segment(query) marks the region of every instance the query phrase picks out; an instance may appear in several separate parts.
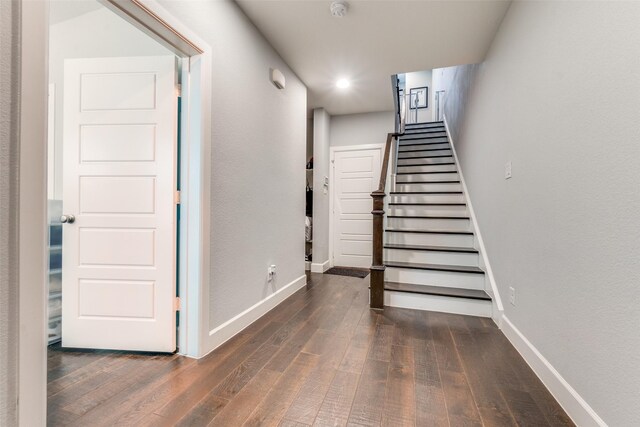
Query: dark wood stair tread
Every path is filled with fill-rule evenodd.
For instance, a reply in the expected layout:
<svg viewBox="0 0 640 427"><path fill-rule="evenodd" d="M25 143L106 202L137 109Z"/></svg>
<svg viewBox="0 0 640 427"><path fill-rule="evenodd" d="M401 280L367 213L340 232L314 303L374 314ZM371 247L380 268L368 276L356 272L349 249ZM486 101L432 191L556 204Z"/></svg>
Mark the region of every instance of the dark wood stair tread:
<svg viewBox="0 0 640 427"><path fill-rule="evenodd" d="M415 245L391 244L385 244L384 248L388 249L405 250L422 251L445 252L468 253L478 253L478 250L474 248L457 247L443 246L437 246Z"/></svg>
<svg viewBox="0 0 640 427"><path fill-rule="evenodd" d="M447 150L451 150L451 148L447 147L443 147L445 148L422 148L407 150L399 150L398 153L404 153L417 152L440 151ZM433 145L431 144L426 144L429 145Z"/></svg>
<svg viewBox="0 0 640 427"><path fill-rule="evenodd" d="M445 133L445 135L440 135L424 136L428 134L429 133L418 133L406 134L402 136L399 137L399 142L406 141L421 140L426 139L447 138L448 138L445 131L441 131L443 132L436 132L439 133ZM409 138L406 136L411 136L414 138ZM430 132L433 133L437 133L435 132Z"/></svg>
<svg viewBox="0 0 640 427"><path fill-rule="evenodd" d="M386 267L399 268L404 268L422 270L431 270L453 272L467 273L476 274L484 274L484 271L477 267L469 266L447 265L424 263L416 263L392 261L385 261L384 264Z"/></svg>
<svg viewBox="0 0 640 427"><path fill-rule="evenodd" d="M447 234L468 235L473 235L473 231L465 231L442 229L434 229L426 230L394 228L385 229L385 232L400 233L405 233L428 234Z"/></svg>
<svg viewBox="0 0 640 427"><path fill-rule="evenodd" d="M406 202L390 202L389 205L392 206L466 206L466 203L461 202L459 203L430 203L426 202L420 203L421 202L416 203Z"/></svg>
<svg viewBox="0 0 640 427"><path fill-rule="evenodd" d="M394 195L397 194L463 194L463 192L461 191L433 191L429 192L429 191L425 192L421 192L401 191L395 191L389 193Z"/></svg>
<svg viewBox="0 0 640 427"><path fill-rule="evenodd" d="M396 181L396 184L444 184L461 183L461 181L457 180L451 180L447 181L400 181Z"/></svg>
<svg viewBox="0 0 640 427"><path fill-rule="evenodd" d="M398 164L397 167L402 167L421 166L436 166L451 165L455 165L455 162L443 162L441 163L430 163L410 164Z"/></svg>
<svg viewBox="0 0 640 427"><path fill-rule="evenodd" d="M431 171L427 172L397 172L396 175L413 175L432 174L450 174L459 173L456 171Z"/></svg>
<svg viewBox="0 0 640 427"><path fill-rule="evenodd" d="M417 126L431 124L444 123L443 119L439 121L428 121L424 122L406 123L405 126Z"/></svg>
<svg viewBox="0 0 640 427"><path fill-rule="evenodd" d="M453 155L452 154L449 154L445 155L441 155L421 156L416 156L402 157L398 157L398 160L417 159L436 158L453 157Z"/></svg>
<svg viewBox="0 0 640 427"><path fill-rule="evenodd" d="M425 134L441 133L445 133L447 131L443 128L439 130L439 127L427 127L425 128L419 128L405 129L405 133L402 136L412 135Z"/></svg>
<svg viewBox="0 0 640 427"><path fill-rule="evenodd" d="M410 284L394 282L384 282L384 290L389 291L411 293L427 295L443 296L457 298L473 299L480 300L491 301L491 297L483 290L456 288L438 286Z"/></svg>
<svg viewBox="0 0 640 427"><path fill-rule="evenodd" d="M463 215L387 215L388 218L403 218L426 219L458 219L467 220L471 217Z"/></svg>
<svg viewBox="0 0 640 427"><path fill-rule="evenodd" d="M446 141L440 141L434 142L435 141L420 142L410 142L403 144L401 139L399 146L400 147L421 146L437 145L446 144L450 144L448 140ZM417 138L415 139L410 139L407 141L418 141L421 139Z"/></svg>

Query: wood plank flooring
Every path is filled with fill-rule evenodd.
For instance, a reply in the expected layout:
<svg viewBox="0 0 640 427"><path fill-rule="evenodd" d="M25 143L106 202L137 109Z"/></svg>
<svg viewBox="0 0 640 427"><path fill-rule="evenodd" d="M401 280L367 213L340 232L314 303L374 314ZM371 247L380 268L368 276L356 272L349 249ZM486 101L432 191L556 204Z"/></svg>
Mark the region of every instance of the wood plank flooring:
<svg viewBox="0 0 640 427"><path fill-rule="evenodd" d="M146 355L104 351L84 352L50 348L48 358L48 425L56 426L378 426L565 426L573 423L490 319L390 308L381 313L368 310L368 279L312 274L308 285L210 355L198 361L175 355Z"/></svg>

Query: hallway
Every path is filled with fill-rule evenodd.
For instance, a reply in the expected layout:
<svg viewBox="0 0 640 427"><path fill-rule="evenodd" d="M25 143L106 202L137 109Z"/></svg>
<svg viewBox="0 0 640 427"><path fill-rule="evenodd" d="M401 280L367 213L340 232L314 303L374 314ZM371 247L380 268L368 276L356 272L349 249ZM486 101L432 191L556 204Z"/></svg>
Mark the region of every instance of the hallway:
<svg viewBox="0 0 640 427"><path fill-rule="evenodd" d="M183 426L272 426L340 425L491 426L506 425L539 426L573 425L565 413L490 319L390 308L379 314L368 309L368 279L312 274L307 286L210 355L198 361L174 355L146 355L115 352L79 352L50 348L48 362L48 425L107 426L116 425Z"/></svg>

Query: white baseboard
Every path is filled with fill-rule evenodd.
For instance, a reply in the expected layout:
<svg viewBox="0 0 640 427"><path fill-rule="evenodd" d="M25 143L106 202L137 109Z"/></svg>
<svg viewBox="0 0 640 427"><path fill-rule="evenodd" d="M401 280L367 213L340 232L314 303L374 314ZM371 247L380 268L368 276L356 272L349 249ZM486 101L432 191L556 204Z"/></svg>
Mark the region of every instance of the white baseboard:
<svg viewBox="0 0 640 427"><path fill-rule="evenodd" d="M450 132L447 117L443 116L444 125L450 142L451 148L458 172L469 212L471 220L479 248L486 274L489 281L490 289L487 290L493 301L493 320L500 328L502 321L502 316L504 309L502 302L488 256L473 207L468 189L465 181L463 172L456 152L455 145Z"/></svg>
<svg viewBox="0 0 640 427"><path fill-rule="evenodd" d="M309 261L305 261L305 271L310 271L311 269L311 264L313 264Z"/></svg>
<svg viewBox="0 0 640 427"><path fill-rule="evenodd" d="M323 273L327 271L330 267L330 261L328 260L323 263L312 263L311 266L311 272L316 273Z"/></svg>
<svg viewBox="0 0 640 427"><path fill-rule="evenodd" d="M559 403L575 424L581 427L607 427L607 425L578 393L560 374L550 363L517 328L511 322L504 314L502 317L502 330L505 335Z"/></svg>
<svg viewBox="0 0 640 427"><path fill-rule="evenodd" d="M306 285L307 280L306 275L303 275L267 297L221 325L210 331L207 342L209 349L202 357L211 352L236 335L282 302L294 293Z"/></svg>

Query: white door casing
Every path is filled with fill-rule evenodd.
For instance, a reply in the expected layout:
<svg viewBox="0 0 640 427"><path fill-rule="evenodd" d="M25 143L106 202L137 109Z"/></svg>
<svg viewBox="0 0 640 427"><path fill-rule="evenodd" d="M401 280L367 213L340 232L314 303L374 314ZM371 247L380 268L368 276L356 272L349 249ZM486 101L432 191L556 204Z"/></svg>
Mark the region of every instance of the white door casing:
<svg viewBox="0 0 640 427"><path fill-rule="evenodd" d="M67 347L172 352L176 349L175 283L176 277L176 211L175 207L177 126L176 57L154 57L75 59L65 60L64 103L63 193L63 213L75 215L75 222L63 225L63 291L62 346Z"/></svg>
<svg viewBox="0 0 640 427"><path fill-rule="evenodd" d="M371 266L372 245L372 203L371 192L377 189L380 180L381 158L381 148L361 149L334 152L333 167L333 266L343 266L367 268Z"/></svg>

